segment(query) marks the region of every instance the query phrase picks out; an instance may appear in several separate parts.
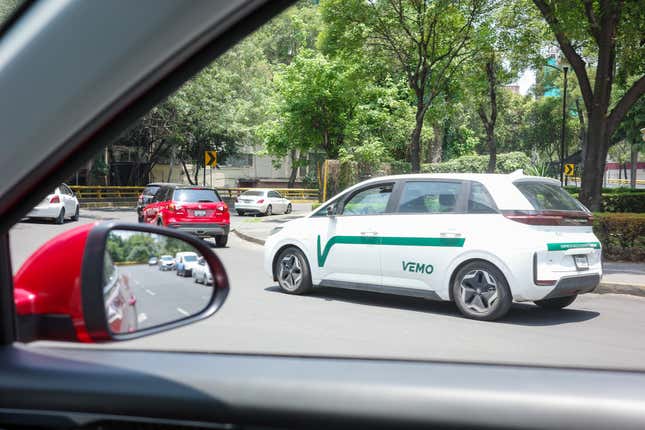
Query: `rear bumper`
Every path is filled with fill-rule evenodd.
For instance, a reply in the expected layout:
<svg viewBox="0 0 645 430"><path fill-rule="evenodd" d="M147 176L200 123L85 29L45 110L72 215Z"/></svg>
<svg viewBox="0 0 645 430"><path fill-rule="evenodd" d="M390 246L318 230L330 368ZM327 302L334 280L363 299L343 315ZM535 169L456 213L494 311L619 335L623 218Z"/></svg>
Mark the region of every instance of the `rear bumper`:
<svg viewBox="0 0 645 430"><path fill-rule="evenodd" d="M578 294L583 294L592 292L599 285L601 277L599 274L587 274L589 275L574 276L561 278L551 292L544 297L544 299L549 299L553 298L570 296Z"/></svg>
<svg viewBox="0 0 645 430"><path fill-rule="evenodd" d="M57 218L63 205L61 204L46 204L48 205L37 206L32 209L25 217L32 218Z"/></svg>
<svg viewBox="0 0 645 430"><path fill-rule="evenodd" d="M224 235L229 235L230 224L206 223L169 223L168 227L202 237Z"/></svg>
<svg viewBox="0 0 645 430"><path fill-rule="evenodd" d="M235 210L238 211L243 211L249 213L262 213L266 212L267 206L269 205L265 204L260 205L256 204L252 204L236 203L235 206Z"/></svg>

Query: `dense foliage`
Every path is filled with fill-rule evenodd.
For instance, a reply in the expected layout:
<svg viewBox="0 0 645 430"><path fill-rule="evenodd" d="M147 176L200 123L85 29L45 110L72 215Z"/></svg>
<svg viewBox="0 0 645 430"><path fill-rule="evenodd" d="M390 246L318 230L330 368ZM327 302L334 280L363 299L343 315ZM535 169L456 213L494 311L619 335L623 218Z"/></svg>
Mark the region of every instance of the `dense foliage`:
<svg viewBox="0 0 645 430"><path fill-rule="evenodd" d="M607 152L606 143L626 142L627 158L632 160L640 149L639 130L643 125L642 60L643 9L630 2L499 0L420 1L416 0L302 0L230 50L141 120L117 143L137 149L138 159L149 168L160 162L183 165L189 180L197 180L204 149L218 149L222 165L240 152L269 154L277 165L289 157L293 164L292 183L298 166L310 165L309 172L318 172L323 159L338 159L366 172L369 167L389 162L394 172L462 170L464 156L479 156L473 171L509 171L501 154L520 151L526 155L518 165L533 174L557 176L562 119L563 66L569 66L565 137L568 154L581 153L583 161ZM604 20L616 30L615 51L616 69L606 83L594 79L606 47L597 42L606 36L592 21ZM528 94L521 95L508 86L529 68L538 78ZM586 164L580 171L586 188L581 195L588 201L596 191L599 173ZM606 115L592 114L589 100L609 94ZM598 124L604 121L611 126L598 138ZM585 65L574 64L578 57L586 59ZM621 16L604 16L607 11Z"/></svg>

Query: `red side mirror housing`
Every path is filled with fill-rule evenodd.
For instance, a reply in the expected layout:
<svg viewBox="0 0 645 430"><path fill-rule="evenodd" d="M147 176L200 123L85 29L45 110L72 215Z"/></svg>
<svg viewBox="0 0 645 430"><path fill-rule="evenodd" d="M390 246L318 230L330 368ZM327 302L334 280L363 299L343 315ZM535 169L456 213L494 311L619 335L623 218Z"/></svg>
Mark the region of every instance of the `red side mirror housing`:
<svg viewBox="0 0 645 430"><path fill-rule="evenodd" d="M212 315L222 304L228 293L228 279L221 261L204 241L179 231L149 225L122 223L93 223L76 227L57 236L46 243L28 258L14 277L14 299L17 317L18 341L51 340L86 342L95 342L130 339L184 325ZM173 287L181 282L177 277L157 278L164 275L155 267L148 267L148 257L144 255L145 265L135 261L112 261L107 244L110 240L122 240L134 236L154 238L163 243L174 241L190 248L203 256L211 271L214 283L210 300L204 303L203 309L194 309L190 315L163 315L154 325L149 322L138 327L141 316L137 311L137 301L132 289L140 284L136 279L130 280L128 273L141 273L140 280L151 279L151 283L161 281ZM154 303L148 302L146 312L156 311Z"/></svg>
<svg viewBox="0 0 645 430"><path fill-rule="evenodd" d="M47 242L28 258L14 277L14 298L18 323L18 338L25 341L45 339L91 342L84 323L81 296L81 270L88 234L95 224L85 224L62 233Z"/></svg>

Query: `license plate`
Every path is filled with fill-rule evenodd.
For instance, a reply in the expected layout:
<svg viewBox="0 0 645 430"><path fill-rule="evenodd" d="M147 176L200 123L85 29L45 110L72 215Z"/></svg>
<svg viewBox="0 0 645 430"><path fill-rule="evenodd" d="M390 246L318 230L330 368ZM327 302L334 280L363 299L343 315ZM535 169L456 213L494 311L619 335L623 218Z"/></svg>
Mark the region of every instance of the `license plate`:
<svg viewBox="0 0 645 430"><path fill-rule="evenodd" d="M573 258L574 258L574 262L576 266L577 270L585 270L589 269L589 265L587 256L585 255L574 255Z"/></svg>
<svg viewBox="0 0 645 430"><path fill-rule="evenodd" d="M241 200L241 202L245 203L249 203L252 201L250 200Z"/></svg>
<svg viewBox="0 0 645 430"><path fill-rule="evenodd" d="M194 216L205 216L206 212L205 210L195 210L194 212Z"/></svg>

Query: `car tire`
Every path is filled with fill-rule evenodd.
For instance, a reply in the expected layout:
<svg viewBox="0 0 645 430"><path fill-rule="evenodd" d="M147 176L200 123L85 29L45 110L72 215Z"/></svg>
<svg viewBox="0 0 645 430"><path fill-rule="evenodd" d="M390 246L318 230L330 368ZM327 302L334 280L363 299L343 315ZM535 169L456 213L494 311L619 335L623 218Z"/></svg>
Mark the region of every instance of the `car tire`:
<svg viewBox="0 0 645 430"><path fill-rule="evenodd" d="M497 267L490 263L482 260L478 260L465 264L455 275L451 286L453 299L460 312L468 318L485 321L492 321L501 318L509 311L512 304L512 297L509 286L503 274Z"/></svg>
<svg viewBox="0 0 645 430"><path fill-rule="evenodd" d="M285 214L290 214L292 211L292 207L291 203L289 203L286 209Z"/></svg>
<svg viewBox="0 0 645 430"><path fill-rule="evenodd" d="M65 210L66 209L62 208L61 209L58 216L55 220L55 223L58 224L64 224Z"/></svg>
<svg viewBox="0 0 645 430"><path fill-rule="evenodd" d="M236 210L237 214L240 216L244 216L245 212L241 210Z"/></svg>
<svg viewBox="0 0 645 430"><path fill-rule="evenodd" d="M71 221L78 221L80 216L80 205L77 205L75 211L75 212L71 219L73 220Z"/></svg>
<svg viewBox="0 0 645 430"><path fill-rule="evenodd" d="M547 309L555 310L564 308L568 306L574 302L578 295L574 295L572 296L561 297L539 300L533 302L538 306Z"/></svg>
<svg viewBox="0 0 645 430"><path fill-rule="evenodd" d="M310 268L306 257L301 250L295 247L289 247L280 252L276 260L276 264L274 270L276 278L281 289L286 293L299 295L308 293L312 288L312 284Z"/></svg>
<svg viewBox="0 0 645 430"><path fill-rule="evenodd" d="M268 205L266 210L265 212L265 216L271 216L272 214L272 205Z"/></svg>
<svg viewBox="0 0 645 430"><path fill-rule="evenodd" d="M225 247L227 243L228 239L228 234L224 234L226 235L221 235L215 236L215 242L217 247Z"/></svg>

